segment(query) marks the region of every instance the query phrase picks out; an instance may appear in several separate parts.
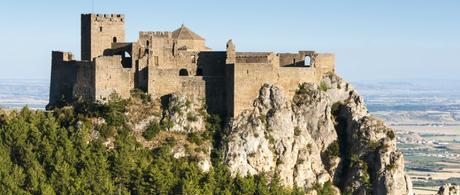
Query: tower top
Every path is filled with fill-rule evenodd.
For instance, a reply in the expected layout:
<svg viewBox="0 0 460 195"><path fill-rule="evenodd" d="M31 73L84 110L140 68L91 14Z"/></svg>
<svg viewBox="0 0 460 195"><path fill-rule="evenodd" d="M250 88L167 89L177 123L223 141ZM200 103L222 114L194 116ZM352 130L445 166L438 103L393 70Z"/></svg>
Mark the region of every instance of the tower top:
<svg viewBox="0 0 460 195"><path fill-rule="evenodd" d="M92 13L88 14L83 14L81 15L82 19L85 18L92 20L90 21L103 22L124 22L125 18L126 17L122 14L114 14L116 13L110 14L101 14Z"/></svg>

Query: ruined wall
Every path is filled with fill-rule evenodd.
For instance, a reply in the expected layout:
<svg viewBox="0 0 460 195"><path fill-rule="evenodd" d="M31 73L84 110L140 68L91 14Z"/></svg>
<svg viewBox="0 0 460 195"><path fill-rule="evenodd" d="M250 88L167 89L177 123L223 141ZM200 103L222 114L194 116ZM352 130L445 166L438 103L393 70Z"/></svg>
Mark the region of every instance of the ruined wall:
<svg viewBox="0 0 460 195"><path fill-rule="evenodd" d="M122 63L122 57L117 55L118 56L104 56L96 58L94 62L95 66L95 96L96 100L103 100L108 98L113 93L118 93L121 97L126 98L130 97L130 93L133 88L134 90L134 72L132 68L123 68Z"/></svg>
<svg viewBox="0 0 460 195"><path fill-rule="evenodd" d="M205 98L205 82L201 76L179 76L179 69L160 69L155 67L149 66L149 84L148 93L152 94L155 98L159 98L165 95L168 95L172 93L179 93L184 94L188 96L195 101L203 101Z"/></svg>
<svg viewBox="0 0 460 195"><path fill-rule="evenodd" d="M310 52L300 52L297 54L271 54L267 56L268 63L259 63L265 60L258 55L253 56L237 57L235 65L229 64L227 68L228 71L234 71L232 76L225 80L233 79L233 88L227 89L227 97L233 98L233 100L227 99L230 108L230 112L234 116L246 109L252 107L253 101L257 96L263 84L274 84L278 86L287 94L287 98L292 98L300 83L309 82L318 83L322 75L320 75L330 71L335 67L335 62L329 55L321 56L320 59L315 62L316 55ZM306 55L311 55L313 66L305 66L303 60ZM254 61L256 58L261 60L256 63L237 63L239 62ZM293 63L293 59L301 59L295 63ZM315 67L315 63L319 65L320 69Z"/></svg>
<svg viewBox="0 0 460 195"><path fill-rule="evenodd" d="M233 116L235 116L243 110L250 108L254 99L256 98L259 92L260 87L265 83L274 83L275 79L275 66L271 63L235 63L234 67L233 84L234 88L233 97L234 97L233 104Z"/></svg>
<svg viewBox="0 0 460 195"><path fill-rule="evenodd" d="M95 67L93 62L83 61L75 62L76 66L75 71L76 76L75 77L75 83L73 89L73 97L77 99L85 100L86 101L93 102L96 100L95 97Z"/></svg>
<svg viewBox="0 0 460 195"><path fill-rule="evenodd" d="M329 72L335 72L335 62L336 64L335 54L329 53L321 53L319 54L318 54L315 60L316 68L318 72L317 75L320 76Z"/></svg>
<svg viewBox="0 0 460 195"><path fill-rule="evenodd" d="M118 14L81 14L81 54L82 60L91 60L96 57L103 55L104 50L110 48L113 42L125 42L125 30L124 26L125 22L124 15Z"/></svg>
<svg viewBox="0 0 460 195"><path fill-rule="evenodd" d="M282 67L280 68L279 68L276 80L276 84L282 89L288 98L292 98L294 95L296 90L297 90L300 83L309 82L317 83L319 80L317 76L316 78L316 72L315 68L311 67Z"/></svg>
<svg viewBox="0 0 460 195"><path fill-rule="evenodd" d="M227 102L226 97L226 88L225 88L227 80L225 78L225 71L226 65L225 61L226 57L226 52L201 52L198 54L197 65L201 72L205 81L205 86L206 104L208 108L208 112L212 113L227 114L227 108L225 104Z"/></svg>
<svg viewBox="0 0 460 195"><path fill-rule="evenodd" d="M209 112L214 113L220 113L225 114L226 110L225 103L225 82L224 78L225 70L225 52L203 52L179 51L169 63L166 67L162 64L158 66L152 65L148 66L148 92L156 97L160 97L174 93L181 93L186 95L196 101L205 101ZM187 75L181 74L186 71ZM194 61L190 56L194 56Z"/></svg>
<svg viewBox="0 0 460 195"><path fill-rule="evenodd" d="M73 60L73 56L71 52L52 51L52 63L51 72L50 89L49 102L49 106L53 106L60 101L64 101L69 102L71 101L73 97L72 92L73 94L73 87L75 83L75 63L77 63Z"/></svg>

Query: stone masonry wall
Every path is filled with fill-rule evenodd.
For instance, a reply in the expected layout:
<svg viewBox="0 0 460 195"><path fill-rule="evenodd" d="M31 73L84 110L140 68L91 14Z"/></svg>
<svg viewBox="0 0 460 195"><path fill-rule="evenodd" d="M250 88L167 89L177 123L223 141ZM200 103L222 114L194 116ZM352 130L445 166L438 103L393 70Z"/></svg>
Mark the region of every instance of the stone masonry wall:
<svg viewBox="0 0 460 195"><path fill-rule="evenodd" d="M50 88L49 105L54 105L62 100L69 102L73 99L72 91L73 93L73 86L75 82L75 63L76 63L73 59L73 55L69 52L52 51L52 62L51 73Z"/></svg>
<svg viewBox="0 0 460 195"><path fill-rule="evenodd" d="M134 73L131 68L123 68L122 63L122 57L117 55L118 56L104 56L96 58L94 62L95 64L95 88L96 92L95 94L96 100L103 100L108 98L113 93L118 93L121 97L126 98L130 97L130 93L133 88L134 90Z"/></svg>
<svg viewBox="0 0 460 195"><path fill-rule="evenodd" d="M124 26L125 22L124 15L118 14L81 14L81 54L82 60L91 60L96 57L103 55L104 50L110 48L113 42L125 42L125 30Z"/></svg>
<svg viewBox="0 0 460 195"><path fill-rule="evenodd" d="M324 73L335 71L335 56L332 54L319 54L314 56L314 67L313 65L309 67L304 66L303 58L306 54L302 53L298 54L285 55L281 57L274 57L271 63L237 63L233 65L234 73L232 78L233 80L233 93L231 92L227 95L232 96L232 102L227 102L233 106L233 116L237 115L246 109L252 107L253 101L257 96L260 88L264 83L277 85L279 87L287 94L287 98L292 98L300 83L307 82L311 82L318 83ZM293 58L303 59L299 62L299 66L291 63Z"/></svg>
<svg viewBox="0 0 460 195"><path fill-rule="evenodd" d="M79 61L81 62L76 62L75 75L76 73L75 79L75 83L73 89L73 97L75 98L84 100L92 102L96 100L95 97L95 67L93 63L94 62L84 61Z"/></svg>

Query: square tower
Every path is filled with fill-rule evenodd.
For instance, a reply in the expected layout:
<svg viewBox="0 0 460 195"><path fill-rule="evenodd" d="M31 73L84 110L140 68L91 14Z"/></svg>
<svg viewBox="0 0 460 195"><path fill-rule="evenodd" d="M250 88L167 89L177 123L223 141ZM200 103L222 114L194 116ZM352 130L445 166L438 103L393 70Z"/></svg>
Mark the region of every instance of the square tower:
<svg viewBox="0 0 460 195"><path fill-rule="evenodd" d="M92 61L96 57L103 55L104 50L111 48L112 43L117 42L125 42L125 29L124 24L125 22L124 15L120 14L81 14L81 56L82 60L87 60Z"/></svg>

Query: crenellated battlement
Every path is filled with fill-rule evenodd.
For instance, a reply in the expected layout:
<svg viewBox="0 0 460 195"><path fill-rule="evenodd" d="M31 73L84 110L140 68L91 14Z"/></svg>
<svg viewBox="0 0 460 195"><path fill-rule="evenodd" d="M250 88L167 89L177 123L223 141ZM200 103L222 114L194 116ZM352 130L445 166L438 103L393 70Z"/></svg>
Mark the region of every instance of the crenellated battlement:
<svg viewBox="0 0 460 195"><path fill-rule="evenodd" d="M125 16L122 14L82 14L82 18L88 18L92 21L99 22L125 22Z"/></svg>
<svg viewBox="0 0 460 195"><path fill-rule="evenodd" d="M56 51L52 51L52 60L55 61L74 61L73 54L70 52Z"/></svg>
<svg viewBox="0 0 460 195"><path fill-rule="evenodd" d="M140 34L138 35L143 36L149 36L163 38L172 38L172 32L164 31L142 31L138 33Z"/></svg>

